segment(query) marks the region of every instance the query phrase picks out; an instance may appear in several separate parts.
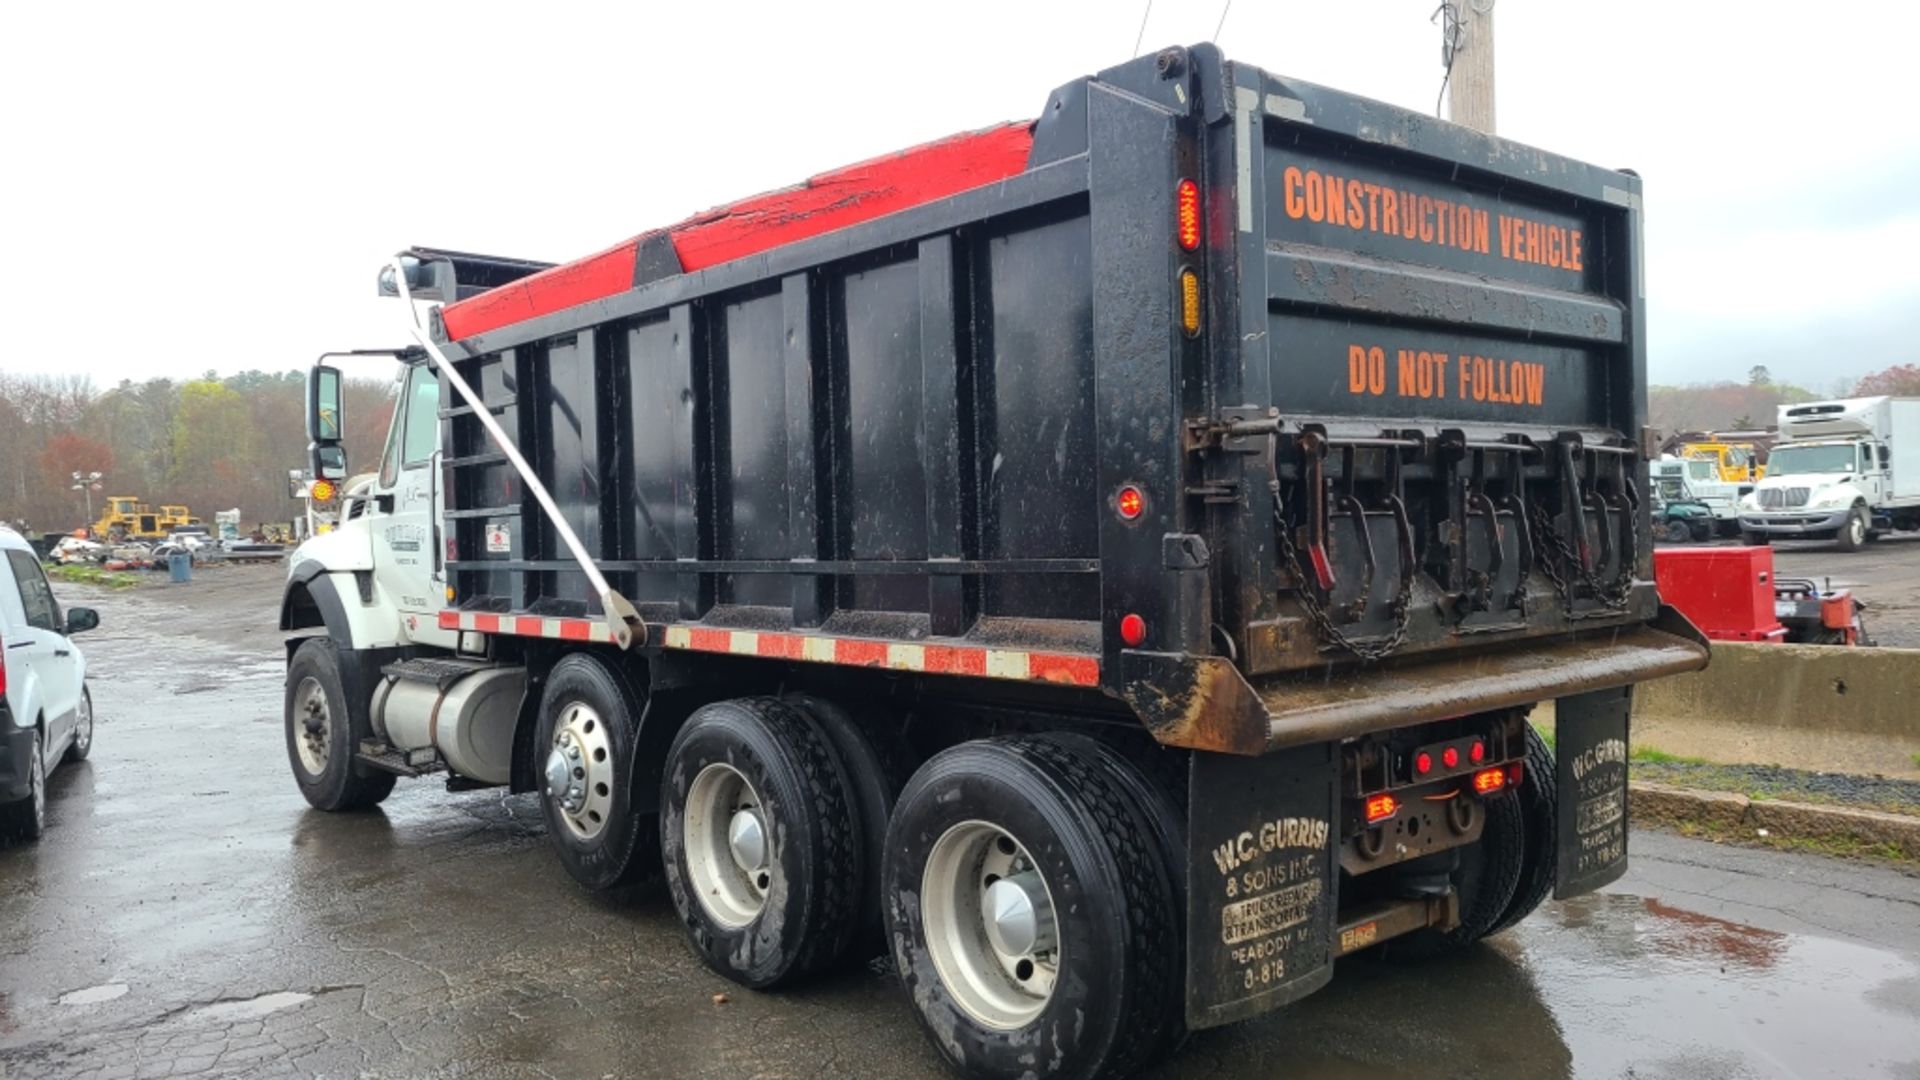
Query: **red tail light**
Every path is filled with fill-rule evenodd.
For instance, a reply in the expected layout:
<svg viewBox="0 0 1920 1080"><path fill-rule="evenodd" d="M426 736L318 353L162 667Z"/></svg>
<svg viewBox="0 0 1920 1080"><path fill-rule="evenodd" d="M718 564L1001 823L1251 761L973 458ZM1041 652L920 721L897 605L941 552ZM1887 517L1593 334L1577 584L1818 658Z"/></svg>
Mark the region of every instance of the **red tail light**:
<svg viewBox="0 0 1920 1080"><path fill-rule="evenodd" d="M1434 765L1430 753L1423 751L1417 754L1414 764L1416 773L1422 775L1429 773Z"/></svg>
<svg viewBox="0 0 1920 1080"><path fill-rule="evenodd" d="M1470 746L1469 757L1471 762L1475 764L1481 763L1485 757L1485 747L1483 743L1477 740Z"/></svg>
<svg viewBox="0 0 1920 1080"><path fill-rule="evenodd" d="M1123 616L1119 625L1119 632L1124 644L1130 647L1137 647L1144 642L1146 635L1146 625L1142 617L1136 613L1128 613Z"/></svg>
<svg viewBox="0 0 1920 1080"><path fill-rule="evenodd" d="M1391 818L1397 813L1398 803L1391 794L1381 793L1368 798L1365 803L1365 817L1369 825Z"/></svg>
<svg viewBox="0 0 1920 1080"><path fill-rule="evenodd" d="M1199 191L1196 182L1183 178L1178 184L1176 192L1177 216L1177 235L1180 248L1190 251L1196 250L1200 244L1201 234Z"/></svg>
<svg viewBox="0 0 1920 1080"><path fill-rule="evenodd" d="M1453 747L1446 747L1442 753L1442 761L1445 767L1449 769L1457 768L1460 758L1457 748Z"/></svg>
<svg viewBox="0 0 1920 1080"><path fill-rule="evenodd" d="M1131 520L1138 518L1144 510L1144 496L1140 489L1131 485L1121 487L1116 496L1116 508L1122 519Z"/></svg>

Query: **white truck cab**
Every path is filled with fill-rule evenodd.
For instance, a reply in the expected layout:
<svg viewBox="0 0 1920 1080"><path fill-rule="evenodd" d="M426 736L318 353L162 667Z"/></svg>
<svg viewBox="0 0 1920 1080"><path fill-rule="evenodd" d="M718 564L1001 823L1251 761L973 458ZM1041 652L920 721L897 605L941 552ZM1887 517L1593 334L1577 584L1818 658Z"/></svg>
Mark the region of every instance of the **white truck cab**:
<svg viewBox="0 0 1920 1080"><path fill-rule="evenodd" d="M1740 529L1747 543L1763 543L1771 539L1832 538L1841 550L1853 551L1888 531L1920 529L1920 399L1881 396L1781 406L1779 424L1782 440L1771 450L1767 474L1740 502Z"/></svg>

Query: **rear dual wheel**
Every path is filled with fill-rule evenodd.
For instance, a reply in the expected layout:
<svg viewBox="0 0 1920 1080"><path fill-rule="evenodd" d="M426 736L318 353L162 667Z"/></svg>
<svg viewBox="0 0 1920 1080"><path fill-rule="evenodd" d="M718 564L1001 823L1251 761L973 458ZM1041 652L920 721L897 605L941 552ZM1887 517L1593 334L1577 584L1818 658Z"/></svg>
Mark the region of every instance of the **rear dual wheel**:
<svg viewBox="0 0 1920 1080"><path fill-rule="evenodd" d="M1089 1077L1126 1075L1155 1060L1183 1037L1183 894L1168 838L1178 834L1177 810L1129 764L1105 746L1074 736L1039 736L967 742L933 757L912 777L893 814L882 877L895 961L932 1044L958 1071L973 1076Z"/></svg>

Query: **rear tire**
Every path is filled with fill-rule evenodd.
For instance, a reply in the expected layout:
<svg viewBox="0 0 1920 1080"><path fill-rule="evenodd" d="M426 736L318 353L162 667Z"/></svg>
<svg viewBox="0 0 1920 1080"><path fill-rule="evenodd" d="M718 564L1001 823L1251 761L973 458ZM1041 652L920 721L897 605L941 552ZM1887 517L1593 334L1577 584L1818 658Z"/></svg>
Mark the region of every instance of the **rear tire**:
<svg viewBox="0 0 1920 1080"><path fill-rule="evenodd" d="M843 958L858 929L866 861L845 766L822 728L801 709L775 698L747 698L711 703L692 713L668 751L662 795L660 833L668 886L691 945L713 971L743 986L762 990L825 969Z"/></svg>
<svg viewBox="0 0 1920 1080"><path fill-rule="evenodd" d="M371 734L349 709L343 687L337 645L330 639L316 636L299 644L288 667L285 696L285 737L291 768L304 797L314 808L331 812L359 810L376 806L392 792L397 776L361 765L354 760L360 741Z"/></svg>
<svg viewBox="0 0 1920 1080"><path fill-rule="evenodd" d="M1150 807L1142 802L1149 785L1116 754L1086 739L1056 735L972 741L938 754L918 771L903 792L889 831L884 878L896 965L930 1041L951 1066L973 1077L1123 1077L1145 1066L1178 1041L1183 1031L1182 902Z"/></svg>
<svg viewBox="0 0 1920 1080"><path fill-rule="evenodd" d="M1743 546L1768 546L1770 542L1767 535L1741 529L1739 536L1740 541Z"/></svg>
<svg viewBox="0 0 1920 1080"><path fill-rule="evenodd" d="M1520 802L1513 791L1505 791L1481 803L1487 818L1479 841L1459 850L1458 865L1450 876L1459 897L1460 925L1449 931L1425 929L1388 941L1383 948L1387 958L1398 960L1423 960L1458 951L1492 933L1516 896L1525 860L1525 830Z"/></svg>
<svg viewBox="0 0 1920 1080"><path fill-rule="evenodd" d="M857 936L854 946L863 959L879 955L885 951L880 870L884 856L887 828L899 795L912 772L912 753L898 734L858 720L834 703L808 694L790 694L783 700L805 712L832 744L846 774L855 841L864 854L863 876L858 886Z"/></svg>
<svg viewBox="0 0 1920 1080"><path fill-rule="evenodd" d="M45 826L46 804L46 771L43 734L36 726L30 741L29 780L29 793L25 798L0 805L0 837L23 842L30 842L42 837Z"/></svg>
<svg viewBox="0 0 1920 1080"><path fill-rule="evenodd" d="M630 774L641 703L625 677L593 655L575 652L555 663L546 680L532 747L549 838L562 864L578 884L597 892L644 884L660 875L660 855L652 794L636 792Z"/></svg>
<svg viewBox="0 0 1920 1080"><path fill-rule="evenodd" d="M1529 722L1526 726L1526 751L1522 783L1517 793L1524 841L1519 880L1513 897L1502 914L1486 932L1490 935L1500 933L1526 918L1545 900L1553 885L1557 866L1557 828L1556 797L1557 776L1552 751Z"/></svg>

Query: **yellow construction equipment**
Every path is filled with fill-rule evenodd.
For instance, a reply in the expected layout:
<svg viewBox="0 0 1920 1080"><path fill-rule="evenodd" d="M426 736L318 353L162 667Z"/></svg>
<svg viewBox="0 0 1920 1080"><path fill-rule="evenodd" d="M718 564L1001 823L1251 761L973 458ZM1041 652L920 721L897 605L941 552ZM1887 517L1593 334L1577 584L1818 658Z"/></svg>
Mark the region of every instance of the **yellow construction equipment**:
<svg viewBox="0 0 1920 1080"><path fill-rule="evenodd" d="M174 529L184 526L198 526L202 522L183 505L163 505L156 511L133 496L112 496L107 500L100 518L93 526L96 536L105 539L155 540L167 538Z"/></svg>
<svg viewBox="0 0 1920 1080"><path fill-rule="evenodd" d="M1715 462L1720 480L1727 482L1745 482L1758 480L1765 476L1765 466L1761 463L1753 444L1719 441L1685 443L1681 448L1680 456L1692 460L1703 460Z"/></svg>

